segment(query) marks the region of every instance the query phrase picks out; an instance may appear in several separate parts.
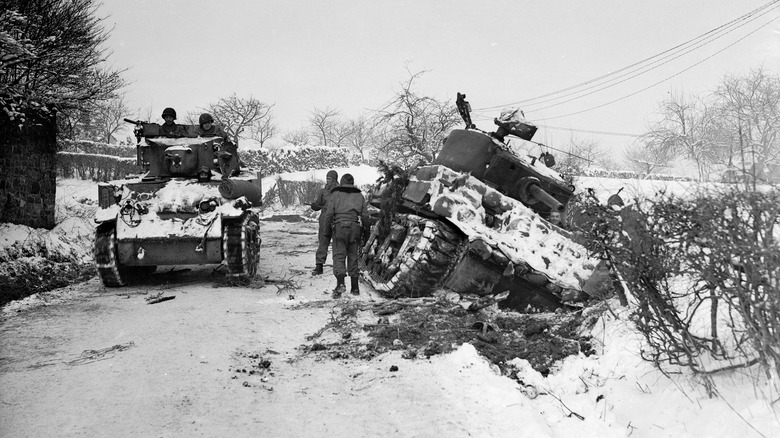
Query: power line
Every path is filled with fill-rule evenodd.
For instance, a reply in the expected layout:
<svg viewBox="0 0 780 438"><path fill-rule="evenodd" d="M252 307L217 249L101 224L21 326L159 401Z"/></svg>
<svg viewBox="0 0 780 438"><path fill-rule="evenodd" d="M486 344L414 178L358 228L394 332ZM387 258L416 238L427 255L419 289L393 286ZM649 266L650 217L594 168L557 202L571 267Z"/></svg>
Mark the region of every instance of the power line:
<svg viewBox="0 0 780 438"><path fill-rule="evenodd" d="M542 125L545 129L560 130L566 131L587 133L604 135L611 136L631 137L635 138L637 137L641 137L641 135L637 134L623 133L607 131L589 130L569 128L562 127L558 127L546 125Z"/></svg>
<svg viewBox="0 0 780 438"><path fill-rule="evenodd" d="M533 108L529 110L529 112L540 111L547 109L588 96L627 81L657 68L693 51L709 43L708 41L688 50L680 55L645 70L641 72L619 81L602 87L590 92L559 102L548 105L540 108ZM563 97L573 94L575 94L586 91L597 86L595 85L581 91L562 96ZM758 19L765 14L762 14L751 19L748 23ZM714 41L733 31L731 30L725 34L719 36L711 41ZM615 78L618 79L626 75ZM775 9L779 7L778 5ZM632 72L626 74L634 73Z"/></svg>
<svg viewBox="0 0 780 438"><path fill-rule="evenodd" d="M601 135L608 136L629 137L633 138L637 138L642 136L641 134L637 134L616 132L611 131L591 130L579 129L554 126L543 124L538 125L545 129L585 133ZM492 120L491 118L478 117L473 120L476 121L483 121Z"/></svg>
<svg viewBox="0 0 780 438"><path fill-rule="evenodd" d="M541 110L595 93L645 73L702 47L765 15L780 6L776 5L780 0L774 0L762 6L727 23L665 51L605 75L567 88L531 98L506 104L475 109L475 112L526 103L531 106L538 105L583 92L601 85L609 83L629 75L636 73L628 78L614 84L605 86L590 93L536 110ZM528 103L559 94L569 92L560 96L534 103ZM582 90L568 92L593 83L597 83ZM647 62L655 59L652 63L647 64ZM695 47L690 48L691 44Z"/></svg>
<svg viewBox="0 0 780 438"><path fill-rule="evenodd" d="M543 118L545 120L551 120L579 114L603 107L622 100L640 93L669 80L699 65L735 45L774 21L780 17L780 16L776 16L767 22L720 50L692 65L674 74L637 91L597 106L563 115Z"/></svg>

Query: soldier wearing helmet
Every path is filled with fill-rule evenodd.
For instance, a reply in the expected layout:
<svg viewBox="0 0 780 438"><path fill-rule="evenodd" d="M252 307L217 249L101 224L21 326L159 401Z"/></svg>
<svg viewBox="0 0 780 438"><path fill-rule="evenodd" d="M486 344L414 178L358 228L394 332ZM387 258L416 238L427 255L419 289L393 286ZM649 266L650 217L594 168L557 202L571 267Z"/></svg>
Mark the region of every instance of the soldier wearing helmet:
<svg viewBox="0 0 780 438"><path fill-rule="evenodd" d="M320 211L319 221L318 242L318 248L315 255L315 268L310 274L317 275L323 274L323 266L327 258L328 249L331 241L331 227L325 224L325 215L328 201L330 197L332 190L338 186L338 173L334 170L329 170L326 176L326 183L323 189L318 192L316 200L310 204L313 211Z"/></svg>
<svg viewBox="0 0 780 438"><path fill-rule="evenodd" d="M229 140L228 136L220 126L214 123L214 119L209 113L202 113L199 118L199 125L197 131L198 137L217 137L222 138L223 142L220 147L220 168L222 175L223 180L230 176L234 176L240 174L240 160L237 149L237 145Z"/></svg>
<svg viewBox="0 0 780 438"><path fill-rule="evenodd" d="M198 137L221 137L224 141L228 142L228 136L220 126L214 123L214 119L211 115L207 113L202 113L199 118L199 126L197 131Z"/></svg>
<svg viewBox="0 0 780 438"><path fill-rule="evenodd" d="M326 227L330 227L332 231L332 244L333 272L338 283L332 294L333 299L338 298L346 291L345 279L348 274L351 280L351 294L359 295L359 283L358 248L370 232L370 224L366 201L359 188L354 186L354 177L350 174L344 174L341 178L341 184L333 189L327 204L324 222Z"/></svg>
<svg viewBox="0 0 780 438"><path fill-rule="evenodd" d="M161 126L161 135L168 137L182 137L186 135L186 132L184 127L175 123L176 117L176 111L172 108L168 107L163 110L162 115L164 122Z"/></svg>

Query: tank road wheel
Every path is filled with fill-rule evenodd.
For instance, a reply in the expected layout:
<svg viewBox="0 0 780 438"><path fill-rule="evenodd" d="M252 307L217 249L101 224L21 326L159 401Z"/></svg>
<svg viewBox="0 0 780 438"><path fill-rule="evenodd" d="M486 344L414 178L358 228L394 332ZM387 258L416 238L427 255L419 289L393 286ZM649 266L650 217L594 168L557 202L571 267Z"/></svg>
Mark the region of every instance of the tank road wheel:
<svg viewBox="0 0 780 438"><path fill-rule="evenodd" d="M259 219L256 213L250 212L241 217L240 219L226 220L223 227L223 252L228 269L228 276L250 279L256 275L259 261L259 247L261 242L259 232Z"/></svg>
<svg viewBox="0 0 780 438"><path fill-rule="evenodd" d="M376 290L388 297L416 297L430 295L445 278L456 258L462 255L466 243L464 238L450 226L438 220L427 219L414 215L399 214L394 216L390 232L380 241L377 236L379 223L374 224L368 241L362 249L359 259L360 267L366 278Z"/></svg>
<svg viewBox="0 0 780 438"><path fill-rule="evenodd" d="M98 226L96 233L94 247L94 258L99 276L106 287L119 287L126 285L128 274L128 270L120 264L117 255L117 250L115 228L115 223L105 224L105 223Z"/></svg>

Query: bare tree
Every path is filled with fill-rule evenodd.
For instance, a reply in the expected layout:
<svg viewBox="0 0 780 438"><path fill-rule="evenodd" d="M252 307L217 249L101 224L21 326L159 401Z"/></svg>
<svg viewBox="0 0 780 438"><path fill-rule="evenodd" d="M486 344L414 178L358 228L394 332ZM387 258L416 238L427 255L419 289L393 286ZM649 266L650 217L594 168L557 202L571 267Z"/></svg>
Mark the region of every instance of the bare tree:
<svg viewBox="0 0 780 438"><path fill-rule="evenodd" d="M294 146L304 146L308 144L310 137L309 130L305 129L288 130L282 134L282 139L286 142L291 144Z"/></svg>
<svg viewBox="0 0 780 438"><path fill-rule="evenodd" d="M763 165L780 161L780 76L770 75L761 67L750 71L747 75L725 77L715 92L717 106L719 110L719 132L717 136L723 143L722 148L728 151L726 154L729 168L735 168L734 161L740 162L744 168L749 164Z"/></svg>
<svg viewBox="0 0 780 438"><path fill-rule="evenodd" d="M152 105L148 105L145 109L141 110L138 111L140 115L138 120L145 121L153 121L155 118Z"/></svg>
<svg viewBox="0 0 780 438"><path fill-rule="evenodd" d="M268 140L276 135L277 131L277 127L273 120L273 116L270 113L260 121L250 126L249 131L249 138L257 141L262 148Z"/></svg>
<svg viewBox="0 0 780 438"><path fill-rule="evenodd" d="M620 170L620 163L618 162L612 157L608 155L603 156L596 159L595 164L599 167L605 170L611 171Z"/></svg>
<svg viewBox="0 0 780 438"><path fill-rule="evenodd" d="M648 177L654 171L670 167L676 155L676 150L664 146L651 143L646 143L642 144L633 144L626 149L625 156L628 166L632 169Z"/></svg>
<svg viewBox="0 0 780 438"><path fill-rule="evenodd" d="M73 140L78 139L83 139L101 142L110 143L113 134L117 132L123 123L123 119L129 115L130 111L123 96L116 98L90 102L81 108L75 108L62 114L57 117L59 137Z"/></svg>
<svg viewBox="0 0 780 438"><path fill-rule="evenodd" d="M341 124L339 111L327 107L324 109L320 109L316 108L310 113L309 122L312 128L313 136L319 141L322 146L329 146L334 146L333 139L338 126Z"/></svg>
<svg viewBox="0 0 780 438"><path fill-rule="evenodd" d="M362 160L366 161L368 151L374 147L375 139L375 130L376 126L367 118L362 116L356 119L352 119L348 121L350 135L346 140L346 144L360 154Z"/></svg>
<svg viewBox="0 0 780 438"><path fill-rule="evenodd" d="M130 112L123 96L116 98L97 102L94 108L93 118L96 137L107 143L111 143L112 135L117 132L124 122L122 121Z"/></svg>
<svg viewBox="0 0 780 438"><path fill-rule="evenodd" d="M353 134L353 126L350 120L340 120L334 124L331 134L330 145L334 147L345 147L350 145L350 139Z"/></svg>
<svg viewBox="0 0 780 438"><path fill-rule="evenodd" d="M558 155L560 157L557 161L557 168L565 169L565 173L573 174L578 173L584 169L591 167L596 161L605 157L607 153L601 147L597 141L590 139L583 139L571 135L568 146L563 148L568 150L568 154Z"/></svg>
<svg viewBox="0 0 780 438"><path fill-rule="evenodd" d="M641 139L653 149L680 150L684 157L696 165L700 181L707 179L712 165L720 161L723 151L714 135L717 122L716 111L714 106L697 97L686 98L679 96L675 96L661 103L660 109L661 121L654 124Z"/></svg>
<svg viewBox="0 0 780 438"><path fill-rule="evenodd" d="M453 127L460 123L460 118L455 105L448 101L440 101L432 97L422 95L414 89L415 81L423 75L424 70L410 75L409 79L401 84L402 88L385 108L378 110L378 120L380 124L382 144L378 153L387 159L409 165L421 162L431 163L440 150L447 132Z"/></svg>
<svg viewBox="0 0 780 438"><path fill-rule="evenodd" d="M217 123L219 123L225 131L238 145L239 140L246 130L258 124L261 124L265 118L269 116L273 106L260 101L251 96L248 98L239 98L234 94L226 98L220 98L216 103L208 105L206 111L212 115Z"/></svg>
<svg viewBox="0 0 780 438"><path fill-rule="evenodd" d="M124 84L121 74L123 70L114 70L107 63L107 58L110 54L104 47L109 34L102 26L103 18L98 18L95 13L100 3L93 0L4 0L0 9L0 102L0 107L13 121L23 124L25 120L24 113L29 110L46 111L56 108L62 115L74 110L85 109L91 101L111 99Z"/></svg>

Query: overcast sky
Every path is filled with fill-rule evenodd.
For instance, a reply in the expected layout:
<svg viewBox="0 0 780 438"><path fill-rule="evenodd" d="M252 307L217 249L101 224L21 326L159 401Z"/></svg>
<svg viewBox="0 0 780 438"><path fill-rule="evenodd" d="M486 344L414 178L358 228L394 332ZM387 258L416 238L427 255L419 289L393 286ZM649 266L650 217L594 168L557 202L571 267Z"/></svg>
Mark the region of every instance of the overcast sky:
<svg viewBox="0 0 780 438"><path fill-rule="evenodd" d="M538 1L442 0L215 1L193 0L105 0L98 12L112 30L109 42L113 66L126 69L128 103L142 115L151 109L156 118L169 105L181 115L235 93L271 104L280 130L301 128L314 108L338 109L346 118L370 113L391 99L413 72L426 71L415 87L423 94L453 101L457 92L465 93L474 110L497 107L478 112L477 127L493 131L492 119L504 105L536 97L607 75L690 41L772 2L765 0ZM632 137L584 132L641 134L654 118L657 104L670 93L701 94L715 87L725 75L741 75L761 66L773 74L780 74L780 2L724 30L711 40L669 53L648 73L598 87L592 83L589 96L563 103L577 94L551 102L516 105L541 128L534 139L552 145L565 143L571 135L596 141L617 153Z"/></svg>

